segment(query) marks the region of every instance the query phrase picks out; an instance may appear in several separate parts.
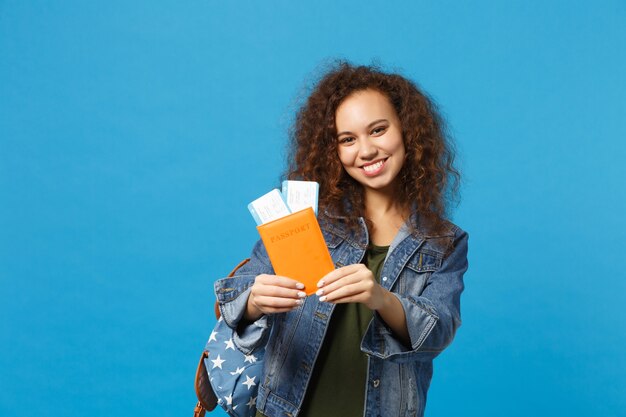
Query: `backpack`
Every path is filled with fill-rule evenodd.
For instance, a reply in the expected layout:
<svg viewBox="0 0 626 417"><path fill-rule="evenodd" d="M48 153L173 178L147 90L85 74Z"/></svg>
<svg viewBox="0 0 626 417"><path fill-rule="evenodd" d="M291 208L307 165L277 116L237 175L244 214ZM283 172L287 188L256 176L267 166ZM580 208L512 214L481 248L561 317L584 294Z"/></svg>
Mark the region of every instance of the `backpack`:
<svg viewBox="0 0 626 417"><path fill-rule="evenodd" d="M252 417L256 412L256 399L263 367L264 347L260 348L248 355L243 354L234 345L232 339L233 330L227 326L221 316L217 301L214 306L215 315L218 320L211 334L201 355L195 378L195 388L198 401L194 410L194 417L204 417L206 411L213 411L218 403L231 417ZM232 270L228 277L232 277L250 259L245 259Z"/></svg>

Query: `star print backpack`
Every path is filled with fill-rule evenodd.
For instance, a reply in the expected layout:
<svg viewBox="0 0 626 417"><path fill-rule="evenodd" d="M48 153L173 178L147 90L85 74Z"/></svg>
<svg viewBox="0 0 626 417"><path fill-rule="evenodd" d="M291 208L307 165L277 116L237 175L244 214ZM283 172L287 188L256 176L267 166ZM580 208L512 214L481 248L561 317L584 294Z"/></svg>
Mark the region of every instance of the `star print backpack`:
<svg viewBox="0 0 626 417"><path fill-rule="evenodd" d="M261 348L248 355L243 354L233 343L233 330L229 328L221 317L217 303L215 303L215 313L218 320L208 340L200 359L196 373L195 386L198 402L194 411L194 417L203 417L207 411L213 411L218 403L225 410L228 415L235 417L253 417L256 412L256 402L258 387L262 372L265 349ZM250 259L245 259L227 276L232 277L240 267L247 263Z"/></svg>

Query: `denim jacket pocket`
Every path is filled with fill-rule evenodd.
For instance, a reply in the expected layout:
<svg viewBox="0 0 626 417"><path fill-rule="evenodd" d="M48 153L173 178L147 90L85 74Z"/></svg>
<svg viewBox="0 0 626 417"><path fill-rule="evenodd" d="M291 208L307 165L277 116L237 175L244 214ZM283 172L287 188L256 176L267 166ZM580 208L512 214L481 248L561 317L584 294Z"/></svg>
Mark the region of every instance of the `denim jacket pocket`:
<svg viewBox="0 0 626 417"><path fill-rule="evenodd" d="M417 251L408 262L404 270L398 283L398 292L403 295L410 295L417 296L421 295L430 275L440 267L442 263L442 256L432 251Z"/></svg>
<svg viewBox="0 0 626 417"><path fill-rule="evenodd" d="M335 234L324 229L322 229L324 239L328 248L330 249L334 249L341 244L344 240L344 239L336 234Z"/></svg>
<svg viewBox="0 0 626 417"><path fill-rule="evenodd" d="M432 272L440 268L443 260L443 256L435 251L424 249L415 253L412 257L407 264L407 267L413 270L418 273L427 272Z"/></svg>

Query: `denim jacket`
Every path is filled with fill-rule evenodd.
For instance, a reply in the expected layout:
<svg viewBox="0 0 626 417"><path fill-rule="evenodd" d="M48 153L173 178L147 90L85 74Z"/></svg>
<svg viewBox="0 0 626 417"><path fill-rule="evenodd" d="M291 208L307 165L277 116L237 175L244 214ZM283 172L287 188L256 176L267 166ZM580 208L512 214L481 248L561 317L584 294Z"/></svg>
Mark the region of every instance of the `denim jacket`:
<svg viewBox="0 0 626 417"><path fill-rule="evenodd" d="M437 235L428 235L418 226L414 232L405 224L394 238L382 268L380 284L399 299L404 309L411 346L403 344L375 311L359 348L368 355L364 416L423 416L433 369L432 361L452 340L460 323L460 295L464 288L463 275L467 268L467 233L451 223L445 232ZM249 354L260 346L266 345L264 373L256 404L257 408L268 417L297 417L334 308L333 304L319 301L316 295L307 297L302 305L287 313L264 315L253 323L245 323L242 319L251 287L257 275L274 273L263 244L260 240L254 247L250 261L238 271L235 277L216 281L215 290L222 317L231 328L236 329L234 342L242 352ZM365 222L360 218L361 230L357 233L350 233L341 218L324 216L319 222L329 250L336 267L359 263L364 257L369 239Z"/></svg>

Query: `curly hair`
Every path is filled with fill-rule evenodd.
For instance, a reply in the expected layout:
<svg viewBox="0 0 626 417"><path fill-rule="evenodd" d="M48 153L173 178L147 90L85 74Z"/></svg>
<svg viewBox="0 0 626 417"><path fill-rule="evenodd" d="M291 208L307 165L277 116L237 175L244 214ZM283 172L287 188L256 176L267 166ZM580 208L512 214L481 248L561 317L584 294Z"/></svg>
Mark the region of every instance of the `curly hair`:
<svg viewBox="0 0 626 417"><path fill-rule="evenodd" d="M344 61L338 61L323 75L298 111L290 133L290 155L287 178L318 182L320 186L319 206L321 214L327 211L346 218L351 229L355 230L358 226L358 217L365 217L364 187L346 173L339 159L335 114L338 107L347 97L356 92L368 89L375 90L386 96L394 108L399 118L407 157L398 176L400 181L398 198L401 205L417 215L420 225L429 233L439 233L446 227L449 204L457 197L461 173L454 167L454 149L446 134L443 120L432 100L411 81L398 74L386 73L374 66L356 66ZM411 226L417 229L417 223Z"/></svg>

